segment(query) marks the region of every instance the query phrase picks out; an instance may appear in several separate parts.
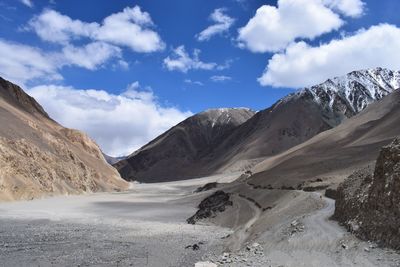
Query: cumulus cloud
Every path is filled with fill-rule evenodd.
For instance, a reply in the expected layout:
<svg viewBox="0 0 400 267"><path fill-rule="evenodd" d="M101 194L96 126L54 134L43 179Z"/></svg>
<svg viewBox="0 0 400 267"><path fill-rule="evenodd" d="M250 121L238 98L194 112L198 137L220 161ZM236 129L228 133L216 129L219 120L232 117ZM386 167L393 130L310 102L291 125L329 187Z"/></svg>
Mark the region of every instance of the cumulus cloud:
<svg viewBox="0 0 400 267"><path fill-rule="evenodd" d="M20 2L27 6L31 8L33 8L34 5L33 4L32 0L20 0Z"/></svg>
<svg viewBox="0 0 400 267"><path fill-rule="evenodd" d="M76 47L72 45L66 45L61 51L47 52L35 47L7 41L0 39L0 75L22 86L28 81L35 80L45 80L47 81L64 79L59 72L64 66L75 66L85 68L90 70L94 70L104 65L112 58L118 59L117 64L120 68L125 69L129 67L127 62L121 60L121 52L120 48L101 42L94 42L80 47Z"/></svg>
<svg viewBox="0 0 400 267"><path fill-rule="evenodd" d="M210 79L215 82L222 82L231 80L233 79L229 76L221 75L213 75L215 76L211 76Z"/></svg>
<svg viewBox="0 0 400 267"><path fill-rule="evenodd" d="M203 62L199 59L200 50L195 49L192 56L191 56L186 52L185 47L182 45L174 49L173 50L173 54L164 59L163 63L166 68L171 71L177 70L185 73L190 70L212 70L219 67L216 63L212 62L207 63Z"/></svg>
<svg viewBox="0 0 400 267"><path fill-rule="evenodd" d="M324 0L325 4L329 6L331 8L337 11L346 16L357 18L364 14L364 8L365 4L360 0Z"/></svg>
<svg viewBox="0 0 400 267"><path fill-rule="evenodd" d="M400 43L400 28L393 25L385 24L380 24L367 29L363 29L350 36L345 36L340 39L334 40L316 47L312 47L304 42L300 42L289 46L285 52L275 54L269 61L264 73L258 80L260 84L265 86L269 85L277 87L300 87L307 86L319 83L329 78L347 73L354 70L367 68L382 67L396 70L400 69L400 55L399 51Z"/></svg>
<svg viewBox="0 0 400 267"><path fill-rule="evenodd" d="M117 47L101 42L94 42L89 44L82 47L77 47L70 45L65 46L62 50L62 57L64 61L65 59L67 64L74 65L85 68L91 70L95 70L100 65L102 65L106 62L111 58L121 56L121 50ZM121 63L122 67L126 67L124 63Z"/></svg>
<svg viewBox="0 0 400 267"><path fill-rule="evenodd" d="M207 41L212 37L219 34L222 34L228 31L229 29L233 24L235 20L224 13L226 10L223 8L218 8L213 11L210 16L210 20L215 24L211 25L198 34L196 36L198 41Z"/></svg>
<svg viewBox="0 0 400 267"><path fill-rule="evenodd" d="M344 23L339 14L356 17L361 15L363 11L363 4L361 0L279 0L277 6L264 5L259 8L256 13L245 26L239 29L238 41L240 47L248 49L253 52L275 52L283 50L291 43L297 39L312 39L326 33L339 29Z"/></svg>
<svg viewBox="0 0 400 267"><path fill-rule="evenodd" d="M138 5L132 8L126 7L123 11L113 14L105 18L101 24L94 22L90 23L71 18L56 11L49 9L45 10L39 15L30 20L28 28L33 30L42 40L62 44L64 45L78 39L86 38L94 42L99 41L106 42L114 45L127 47L136 52L143 52L145 53L163 50L165 46L158 33L154 31L154 24L151 19L149 13L142 11Z"/></svg>
<svg viewBox="0 0 400 267"><path fill-rule="evenodd" d="M51 117L65 126L85 131L97 142L105 153L114 156L120 156L129 154L168 129L193 114L190 112L183 112L174 107L166 107L161 105L152 91L148 89L141 89L140 84L136 82L128 86L125 92L118 95L109 93L102 90L80 90L69 87L50 85L37 86L28 90L28 93L38 100L44 107Z"/></svg>
<svg viewBox="0 0 400 267"><path fill-rule="evenodd" d="M55 62L55 55L45 53L39 49L32 47L7 41L0 39L0 75L5 78L23 86L26 81L34 79L43 78L50 80L59 80L63 78L58 72L58 68Z"/></svg>

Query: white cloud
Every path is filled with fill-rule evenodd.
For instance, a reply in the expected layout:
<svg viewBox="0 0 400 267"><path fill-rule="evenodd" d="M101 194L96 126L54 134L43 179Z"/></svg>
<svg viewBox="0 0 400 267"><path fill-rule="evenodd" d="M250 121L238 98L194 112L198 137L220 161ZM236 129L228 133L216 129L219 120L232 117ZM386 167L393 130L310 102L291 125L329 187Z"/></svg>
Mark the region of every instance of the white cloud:
<svg viewBox="0 0 400 267"><path fill-rule="evenodd" d="M222 82L231 80L233 79L229 76L219 75L214 75L216 76L211 76L210 79L215 82Z"/></svg>
<svg viewBox="0 0 400 267"><path fill-rule="evenodd" d="M119 48L102 42L94 42L89 44L82 47L77 47L70 45L65 46L62 50L62 58L69 64L79 66L90 70L94 70L105 63L111 58L116 57L120 57L121 51Z"/></svg>
<svg viewBox="0 0 400 267"><path fill-rule="evenodd" d="M36 79L58 80L63 78L58 72L58 69L54 61L55 56L51 54L47 54L39 49L24 45L3 40L0 39L0 75L5 78L19 84L19 85L23 86L26 81Z"/></svg>
<svg viewBox="0 0 400 267"><path fill-rule="evenodd" d="M304 42L299 42L288 47L286 51L275 55L270 59L264 73L258 80L260 84L265 86L270 85L277 87L300 87L313 85L322 82L327 79L347 73L354 70L367 68L382 67L396 70L400 69L400 55L399 51L400 43L400 28L393 25L383 24L373 26L366 30L361 30L350 36L345 36L337 40L333 40L328 43L315 47L310 46Z"/></svg>
<svg viewBox="0 0 400 267"><path fill-rule="evenodd" d="M21 2L22 3L27 6L31 8L34 6L32 0L20 0Z"/></svg>
<svg viewBox="0 0 400 267"><path fill-rule="evenodd" d="M365 3L364 3L360 0L324 0L325 4L343 14L343 15L356 18L361 16L364 12Z"/></svg>
<svg viewBox="0 0 400 267"><path fill-rule="evenodd" d="M105 18L101 24L94 22L90 23L75 19L75 20L54 10L46 9L39 15L30 20L29 24L29 28L33 30L42 40L61 44L65 45L76 39L88 38L92 41L103 41L115 45L128 47L136 52L145 52L145 53L158 51L164 49L165 45L158 34L153 29L154 24L151 19L149 13L142 11L138 5L132 8L128 7L122 11L111 15Z"/></svg>
<svg viewBox="0 0 400 267"><path fill-rule="evenodd" d="M98 23L89 23L83 22L79 20L74 20L67 16L61 14L56 11L49 9L45 9L41 14L32 18L29 22L29 26L42 40L50 42L65 44L69 43L71 40L78 39L82 37L88 37L92 36L99 27Z"/></svg>
<svg viewBox="0 0 400 267"><path fill-rule="evenodd" d="M278 0L278 7L267 5L261 6L257 11L254 17L250 19L247 25L239 29L238 41L240 47L248 49L253 52L276 52L286 48L291 43L297 39L312 39L326 33L339 29L344 23L339 14L334 11L338 10L340 13L351 16L358 16L362 14L363 5L361 1L356 0Z"/></svg>
<svg viewBox="0 0 400 267"><path fill-rule="evenodd" d="M223 8L218 8L213 11L210 16L210 20L215 23L214 24L208 27L197 35L196 36L199 41L207 41L212 37L215 35L224 33L228 31L229 29L233 24L235 20L227 15L225 13L224 15L225 9Z"/></svg>
<svg viewBox="0 0 400 267"><path fill-rule="evenodd" d="M171 71L175 70L180 71L185 73L188 71L193 69L210 70L217 68L219 66L213 62L208 63L202 62L199 58L200 50L195 49L193 53L193 58L186 52L185 47L182 45L173 50L173 55L167 57L163 60L164 65L167 69Z"/></svg>
<svg viewBox="0 0 400 267"><path fill-rule="evenodd" d="M198 85L199 86L203 86L204 84L202 82L198 81L194 81L190 79L185 79L184 82L188 84Z"/></svg>
<svg viewBox="0 0 400 267"><path fill-rule="evenodd" d="M159 104L155 96L152 91L140 89L140 83L136 82L131 84L123 94L115 95L102 90L78 90L71 87L67 87L51 85L38 86L31 89L27 92L39 101L44 107L51 117L65 126L85 131L97 142L105 153L114 156L120 156L129 154L168 129L193 114L189 112L183 112L174 107L165 107Z"/></svg>
<svg viewBox="0 0 400 267"><path fill-rule="evenodd" d="M7 79L24 86L27 81L35 80L45 80L47 81L63 79L59 71L65 66L76 66L92 70L99 68L113 58L118 58L117 64L123 69L129 67L126 62L121 59L121 53L120 48L101 42L94 42L81 47L76 47L72 45L66 45L61 51L45 52L41 49L17 43L7 41L0 39L0 75Z"/></svg>

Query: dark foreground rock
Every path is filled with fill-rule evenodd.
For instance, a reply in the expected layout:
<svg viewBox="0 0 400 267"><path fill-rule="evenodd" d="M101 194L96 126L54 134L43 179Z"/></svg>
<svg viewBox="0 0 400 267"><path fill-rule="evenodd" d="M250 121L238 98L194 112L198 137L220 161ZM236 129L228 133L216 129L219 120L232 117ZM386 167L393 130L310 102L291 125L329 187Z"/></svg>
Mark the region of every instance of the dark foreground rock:
<svg viewBox="0 0 400 267"><path fill-rule="evenodd" d="M325 192L325 197L326 197L336 200L337 198L337 190L332 188L327 188Z"/></svg>
<svg viewBox="0 0 400 267"><path fill-rule="evenodd" d="M390 145L383 147L377 160L375 169L373 174L367 170L362 170L357 172L352 175L343 183L338 187L338 191L334 218L340 222L362 239L374 240L379 244L396 249L400 249L400 139L396 138Z"/></svg>
<svg viewBox="0 0 400 267"><path fill-rule="evenodd" d="M233 204L231 200L230 199L230 194L220 190L218 191L206 198L200 203L198 207L199 209L196 213L196 214L186 220L190 224L196 224L196 222L202 219L211 218L215 217L218 212L222 212L225 211L226 206L232 206Z"/></svg>

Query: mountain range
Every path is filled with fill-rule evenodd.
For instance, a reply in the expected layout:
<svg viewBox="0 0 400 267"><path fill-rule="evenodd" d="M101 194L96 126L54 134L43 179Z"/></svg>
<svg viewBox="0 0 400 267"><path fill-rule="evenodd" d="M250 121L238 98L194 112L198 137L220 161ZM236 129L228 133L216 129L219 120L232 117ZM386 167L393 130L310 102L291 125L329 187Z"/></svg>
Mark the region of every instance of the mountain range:
<svg viewBox="0 0 400 267"><path fill-rule="evenodd" d="M302 89L283 98L270 107L255 113L246 109L221 109L211 110L194 115L171 129L130 155L125 159L114 164L124 179L145 182L155 182L177 180L227 172L244 171L249 169L269 157L278 155L296 146L325 131L332 129L361 112L371 104L383 98L400 87L400 72L381 68L354 71L343 76L330 79L320 84Z"/></svg>

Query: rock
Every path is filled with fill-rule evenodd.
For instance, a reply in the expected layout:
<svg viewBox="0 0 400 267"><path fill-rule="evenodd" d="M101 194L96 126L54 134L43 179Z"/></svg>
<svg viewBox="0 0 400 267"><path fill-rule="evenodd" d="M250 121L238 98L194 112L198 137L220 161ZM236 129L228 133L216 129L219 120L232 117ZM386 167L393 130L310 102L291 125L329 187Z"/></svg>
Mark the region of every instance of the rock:
<svg viewBox="0 0 400 267"><path fill-rule="evenodd" d="M213 194L209 196L202 201L201 202L198 207L199 209L196 213L196 214L186 220L190 224L194 224L198 221L202 219L215 217L218 212L222 212L225 211L226 206L231 206L234 204L233 203L230 199L230 194L220 190L218 191L217 191Z"/></svg>
<svg viewBox="0 0 400 267"><path fill-rule="evenodd" d="M199 262L195 263L195 267L217 267L217 264L207 261L203 262Z"/></svg>
<svg viewBox="0 0 400 267"><path fill-rule="evenodd" d="M213 189L217 187L218 183L216 182L210 182L212 183L208 183L203 186L197 188L194 192L195 193L207 191Z"/></svg>
<svg viewBox="0 0 400 267"><path fill-rule="evenodd" d="M348 178L338 187L338 191L334 218L347 227L351 231L359 237L368 240L372 240L382 245L396 249L400 249L400 232L399 228L400 216L400 139L396 138L391 144L382 148L377 160L374 172L369 171L364 169L354 173Z"/></svg>
<svg viewBox="0 0 400 267"><path fill-rule="evenodd" d="M199 250L200 248L201 247L197 244L192 244L194 245L189 245L184 248L187 249L191 248L193 250ZM200 245L200 242L199 243Z"/></svg>
<svg viewBox="0 0 400 267"><path fill-rule="evenodd" d="M336 200L337 196L337 191L336 189L328 188L327 188L325 192L325 197L326 197Z"/></svg>

